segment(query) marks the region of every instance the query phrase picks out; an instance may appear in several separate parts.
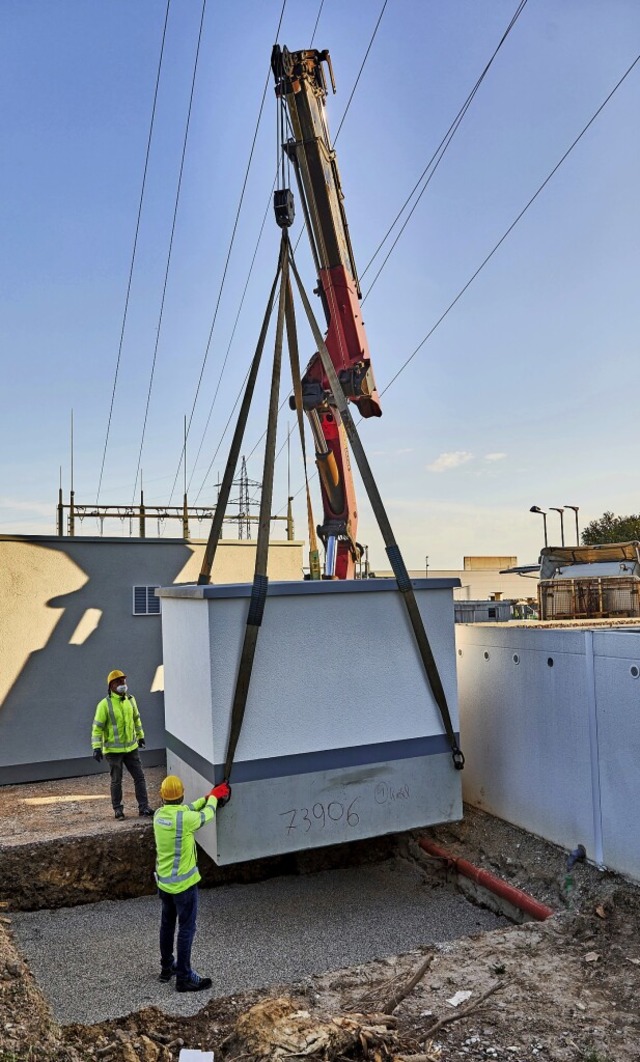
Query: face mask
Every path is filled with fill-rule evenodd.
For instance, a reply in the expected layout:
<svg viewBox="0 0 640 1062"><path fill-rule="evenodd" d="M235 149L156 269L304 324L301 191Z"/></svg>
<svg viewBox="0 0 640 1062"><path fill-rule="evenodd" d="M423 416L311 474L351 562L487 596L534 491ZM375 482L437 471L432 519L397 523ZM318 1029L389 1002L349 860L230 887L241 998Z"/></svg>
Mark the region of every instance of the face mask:
<svg viewBox="0 0 640 1062"><path fill-rule="evenodd" d="M116 689L116 693L122 696L125 696L128 690L128 687L126 683L119 685Z"/></svg>

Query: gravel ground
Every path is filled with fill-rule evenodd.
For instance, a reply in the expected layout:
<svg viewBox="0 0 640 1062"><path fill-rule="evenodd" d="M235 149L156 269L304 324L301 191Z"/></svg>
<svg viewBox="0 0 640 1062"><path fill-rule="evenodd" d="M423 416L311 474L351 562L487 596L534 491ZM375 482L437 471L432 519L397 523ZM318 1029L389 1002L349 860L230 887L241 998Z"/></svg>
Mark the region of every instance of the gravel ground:
<svg viewBox="0 0 640 1062"><path fill-rule="evenodd" d="M432 888L417 868L400 859L374 865L328 871L296 878L277 878L251 885L231 885L200 891L199 927L192 956L196 970L213 978L212 991L178 995L172 985L159 984L158 930L160 907L157 896L118 902L109 901L60 910L12 914L15 936L57 1020L63 1023L92 1023L119 1017L153 1004L168 1015L194 1015L208 999L301 979L330 970L406 952L431 943L454 939L507 925L506 920L474 906L453 891Z"/></svg>

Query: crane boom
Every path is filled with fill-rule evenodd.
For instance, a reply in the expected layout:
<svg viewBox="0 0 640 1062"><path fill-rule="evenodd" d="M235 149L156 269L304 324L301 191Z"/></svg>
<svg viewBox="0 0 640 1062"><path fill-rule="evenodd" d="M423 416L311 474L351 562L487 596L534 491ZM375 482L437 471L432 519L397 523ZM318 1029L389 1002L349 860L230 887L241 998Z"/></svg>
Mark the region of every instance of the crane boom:
<svg viewBox="0 0 640 1062"><path fill-rule="evenodd" d="M347 399L356 404L363 418L382 415L360 308L360 293L335 151L331 147L326 111L327 88L322 64L326 62L334 91L335 85L328 51L308 50L291 52L276 45L271 55L277 95L285 103L293 136L282 146L294 167L308 235L318 276L318 289L327 325L326 345ZM353 578L361 550L356 541L357 509L346 436L339 414L332 402L330 387L317 351L308 364L302 380L302 401L312 429L323 497L324 519L318 530L326 552L325 575L337 578Z"/></svg>

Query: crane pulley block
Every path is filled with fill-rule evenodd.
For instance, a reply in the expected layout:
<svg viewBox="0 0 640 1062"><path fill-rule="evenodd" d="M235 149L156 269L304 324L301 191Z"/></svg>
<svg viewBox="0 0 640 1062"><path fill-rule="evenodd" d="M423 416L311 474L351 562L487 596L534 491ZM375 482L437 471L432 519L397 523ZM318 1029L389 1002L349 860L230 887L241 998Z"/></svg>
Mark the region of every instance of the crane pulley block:
<svg viewBox="0 0 640 1062"><path fill-rule="evenodd" d="M282 228L287 228L292 225L295 217L295 206L293 192L287 188L274 190L274 211L277 224Z"/></svg>
<svg viewBox="0 0 640 1062"><path fill-rule="evenodd" d="M302 407L305 412L331 404L333 401L332 395L324 389L319 381L305 378L302 382L301 393L302 391ZM297 407L295 396L291 395L289 399L289 405L290 409L295 411Z"/></svg>

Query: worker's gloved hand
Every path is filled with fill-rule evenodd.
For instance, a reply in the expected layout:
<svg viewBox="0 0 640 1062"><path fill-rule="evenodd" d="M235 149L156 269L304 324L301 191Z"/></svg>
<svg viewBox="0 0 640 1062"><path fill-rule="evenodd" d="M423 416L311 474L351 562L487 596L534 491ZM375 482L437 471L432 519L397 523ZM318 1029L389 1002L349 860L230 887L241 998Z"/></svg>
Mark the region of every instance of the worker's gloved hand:
<svg viewBox="0 0 640 1062"><path fill-rule="evenodd" d="M103 752L99 749L94 749L93 752L93 756L94 760L99 763L103 760Z"/></svg>
<svg viewBox="0 0 640 1062"><path fill-rule="evenodd" d="M225 782L223 782L213 788L208 795L216 798L218 802L218 808L222 808L228 803L231 798L231 787Z"/></svg>
<svg viewBox="0 0 640 1062"><path fill-rule="evenodd" d="M143 749L146 747L145 740L141 738L141 739L138 740L138 748Z"/></svg>

